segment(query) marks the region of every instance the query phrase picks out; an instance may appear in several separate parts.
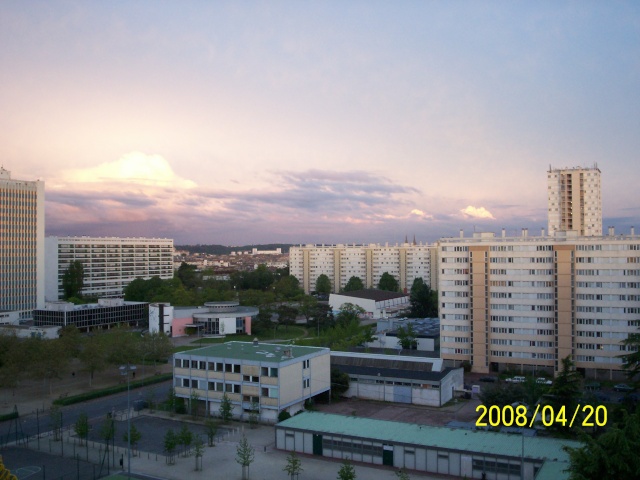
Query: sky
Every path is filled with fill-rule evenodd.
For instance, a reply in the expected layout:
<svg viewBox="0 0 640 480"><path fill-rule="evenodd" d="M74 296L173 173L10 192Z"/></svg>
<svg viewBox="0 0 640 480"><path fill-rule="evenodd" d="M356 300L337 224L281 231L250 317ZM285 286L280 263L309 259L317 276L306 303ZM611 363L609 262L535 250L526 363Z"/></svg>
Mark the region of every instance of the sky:
<svg viewBox="0 0 640 480"><path fill-rule="evenodd" d="M504 229L513 236L526 227L534 236L547 226L547 172L550 167L598 166L602 172L604 230L611 225L620 233L640 224L640 158L640 2L354 1L58 1L6 0L0 3L0 163L17 179L46 181L46 235L136 236L173 238L176 244L341 243L402 242L405 237L431 243L441 237Z"/></svg>

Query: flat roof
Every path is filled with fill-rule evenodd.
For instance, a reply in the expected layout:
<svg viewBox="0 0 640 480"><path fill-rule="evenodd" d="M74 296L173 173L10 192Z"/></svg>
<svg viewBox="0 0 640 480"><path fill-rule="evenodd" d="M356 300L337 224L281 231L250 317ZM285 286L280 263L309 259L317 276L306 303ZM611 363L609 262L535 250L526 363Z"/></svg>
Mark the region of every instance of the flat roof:
<svg viewBox="0 0 640 480"><path fill-rule="evenodd" d="M441 371L417 371L389 368L382 368L371 366L361 366L332 363L332 366L348 374L369 376L373 378L393 378L399 380L415 380L432 381L436 382L442 380L452 371L457 368L447 368Z"/></svg>
<svg viewBox="0 0 640 480"><path fill-rule="evenodd" d="M366 299L377 301L381 301L399 298L408 297L410 296L407 294L374 289L363 289L365 290L350 291L337 294L330 294L333 295L337 295L346 297L350 297Z"/></svg>
<svg viewBox="0 0 640 480"><path fill-rule="evenodd" d="M314 354L324 353L329 354L331 350L321 347L311 347L294 345L259 343L255 345L251 342L232 341L219 344L215 344L200 348L182 352L175 354L183 357L187 356L206 357L214 357L239 360L243 360L263 362L279 362L292 360ZM284 350L291 350L291 357L284 357Z"/></svg>
<svg viewBox="0 0 640 480"><path fill-rule="evenodd" d="M414 424L306 411L277 424L275 428L289 428L333 435L338 435L383 441L394 443L445 449L455 451L521 458L523 437L521 435L482 431L474 431ZM531 459L547 459L560 462L569 462L569 454L562 449L563 445L579 448L583 446L581 442L542 437L525 437L524 442L524 457Z"/></svg>

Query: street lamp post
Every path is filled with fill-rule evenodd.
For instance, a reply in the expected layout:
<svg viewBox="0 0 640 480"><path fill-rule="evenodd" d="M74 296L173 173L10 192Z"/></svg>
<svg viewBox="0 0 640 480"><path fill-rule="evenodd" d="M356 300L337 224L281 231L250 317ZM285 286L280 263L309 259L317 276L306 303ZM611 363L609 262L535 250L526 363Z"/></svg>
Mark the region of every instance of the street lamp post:
<svg viewBox="0 0 640 480"><path fill-rule="evenodd" d="M131 415L130 408L130 381L129 372L135 372L137 366L128 364L120 367L121 375L127 375L127 451L128 459L127 472L128 478L131 478L131 423L130 419Z"/></svg>

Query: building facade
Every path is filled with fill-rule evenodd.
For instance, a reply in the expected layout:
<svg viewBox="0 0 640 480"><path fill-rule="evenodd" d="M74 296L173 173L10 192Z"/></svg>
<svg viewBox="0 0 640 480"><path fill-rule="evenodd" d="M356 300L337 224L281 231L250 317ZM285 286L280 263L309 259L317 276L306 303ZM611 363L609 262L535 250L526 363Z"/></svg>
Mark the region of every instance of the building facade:
<svg viewBox="0 0 640 480"><path fill-rule="evenodd" d="M13 180L9 171L0 166L0 312L18 312L18 318L30 318L32 309L44 306L45 295L44 280L45 271L44 226L44 181Z"/></svg>
<svg viewBox="0 0 640 480"><path fill-rule="evenodd" d="M253 342L229 342L174 354L174 384L176 396L188 399L196 395L206 406L207 412L217 416L225 393L233 407L232 413L235 418L246 419L257 406L259 418L264 421L275 423L281 411L285 410L293 414L303 409L305 401L330 389L330 352L328 348L258 343L257 339Z"/></svg>
<svg viewBox="0 0 640 480"><path fill-rule="evenodd" d="M364 290L352 291L339 294L335 293L330 294L329 300L329 304L333 311L339 311L343 304L351 303L364 309L366 315L371 318L380 318L388 316L410 308L409 296L402 293L373 289L366 289Z"/></svg>
<svg viewBox="0 0 640 480"><path fill-rule="evenodd" d="M524 231L522 237L495 237L493 233L479 233L470 238L441 239L439 247L440 265L439 301L441 324L441 356L453 364L469 361L474 372L498 371L508 368L524 371L546 370L553 374L558 371L562 359L570 355L578 368L590 377L613 378L621 375L622 357L628 351L621 343L629 334L638 332L640 325L640 237L632 231L630 235L616 235L611 228L608 236L578 236L570 232L553 236L529 237Z"/></svg>
<svg viewBox="0 0 640 480"><path fill-rule="evenodd" d="M61 279L71 262L78 260L82 262L84 269L84 283L83 296L107 298L123 296L123 288L136 278L148 279L156 276L165 279L173 278L173 239L145 238L88 237L62 237L50 236L45 238L46 252L46 299L51 302L65 297Z"/></svg>
<svg viewBox="0 0 640 480"><path fill-rule="evenodd" d="M147 303L141 302L126 302L121 299L110 298L108 299L101 299L95 304L75 305L70 302L47 302L44 309L37 309L33 311L34 324L39 327L52 326L62 327L73 325L83 332L98 328L105 329L113 326L125 324L131 326L145 325L148 320Z"/></svg>
<svg viewBox="0 0 640 480"><path fill-rule="evenodd" d="M601 173L597 166L590 168L584 168L580 167L557 169L550 168L547 175L548 179L548 231L550 236L559 231L573 231L582 236L597 236L602 235L602 209L601 186Z"/></svg>
<svg viewBox="0 0 640 480"><path fill-rule="evenodd" d="M362 245L315 245L311 244L291 247L289 253L290 274L297 278L307 294L315 290L317 278L322 274L327 275L331 282L333 293L339 292L353 276L360 278L366 288L375 288L384 272L391 274L399 283L400 289L409 291L415 278L422 278L428 285L437 285L437 268L435 272L431 267L435 262L437 250L435 246L405 242L394 246L376 244Z"/></svg>
<svg viewBox="0 0 640 480"><path fill-rule="evenodd" d="M238 301L221 301L219 302L206 302L202 307L174 307L167 303L154 303L149 305L149 329L151 333L162 332L170 336L181 336L187 334L186 328L196 329L199 336L222 336L238 334L252 334L252 320L260 313L257 307L240 306Z"/></svg>

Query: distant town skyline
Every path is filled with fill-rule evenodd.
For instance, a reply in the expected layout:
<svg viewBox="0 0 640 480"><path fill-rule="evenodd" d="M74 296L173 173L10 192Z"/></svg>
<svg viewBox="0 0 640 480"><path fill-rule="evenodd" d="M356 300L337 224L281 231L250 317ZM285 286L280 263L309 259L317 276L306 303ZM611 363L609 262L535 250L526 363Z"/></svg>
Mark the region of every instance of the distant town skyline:
<svg viewBox="0 0 640 480"><path fill-rule="evenodd" d="M46 181L46 235L136 236L173 238L176 244L209 244L401 242L406 236L425 242L476 230L518 234L523 227L536 236L547 224L547 170L551 167L594 166L602 171L603 230L612 224L620 234L640 224L638 197L640 134L640 36L640 5L636 2L597 3L551 2L522 3L486 2L245 2L51 2L9 1L0 4L0 130L0 164L17 179Z"/></svg>

